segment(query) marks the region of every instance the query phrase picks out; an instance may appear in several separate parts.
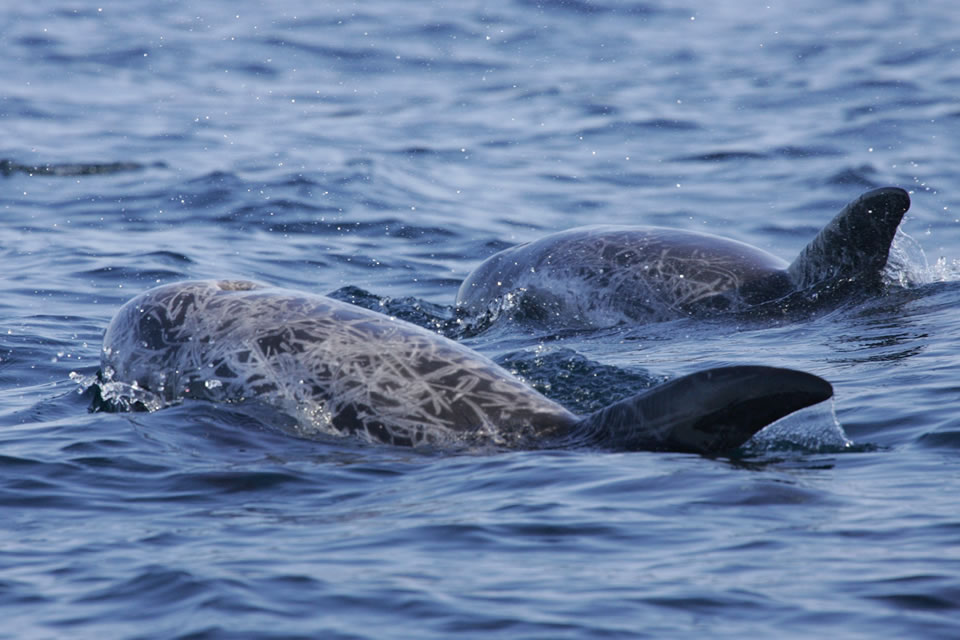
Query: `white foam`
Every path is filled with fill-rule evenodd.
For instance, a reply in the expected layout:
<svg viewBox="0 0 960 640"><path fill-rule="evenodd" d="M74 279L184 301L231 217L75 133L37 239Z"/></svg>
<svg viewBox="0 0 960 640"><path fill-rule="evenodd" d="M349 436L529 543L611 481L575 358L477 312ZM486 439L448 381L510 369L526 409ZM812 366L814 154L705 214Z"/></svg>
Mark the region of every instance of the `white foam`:
<svg viewBox="0 0 960 640"><path fill-rule="evenodd" d="M793 413L767 426L751 438L750 445L766 450L798 449L806 451L841 450L851 448L854 444L847 436L836 416L834 398Z"/></svg>

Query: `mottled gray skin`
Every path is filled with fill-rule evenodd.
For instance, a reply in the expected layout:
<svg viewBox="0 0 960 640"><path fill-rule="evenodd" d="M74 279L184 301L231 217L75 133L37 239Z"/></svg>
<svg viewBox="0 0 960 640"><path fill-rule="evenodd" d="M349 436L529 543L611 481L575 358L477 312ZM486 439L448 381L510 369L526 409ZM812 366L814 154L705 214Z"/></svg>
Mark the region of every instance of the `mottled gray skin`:
<svg viewBox="0 0 960 640"><path fill-rule="evenodd" d="M906 192L895 187L870 191L845 207L801 253L792 265L758 248L734 240L701 233L656 227L591 226L567 230L495 254L470 273L459 289L456 305L470 316L495 315L508 303L540 321L567 326L611 326L622 323L657 322L682 317L741 310L831 281L858 282L865 286L875 286L886 263L891 242L910 201Z"/></svg>
<svg viewBox="0 0 960 640"><path fill-rule="evenodd" d="M502 303L504 296L519 292L518 300L542 322L561 322L575 326L609 326L625 322L653 322L669 320L705 310L729 308L731 300L717 300L717 294L738 291L745 283L763 280L784 273L787 263L761 250L739 242L706 234L656 227L589 226L559 232L530 243L507 249L491 257L469 274L458 291L457 305L472 315L494 310Z"/></svg>
<svg viewBox="0 0 960 640"><path fill-rule="evenodd" d="M578 421L574 415L537 393L491 361L461 345L413 325L327 297L269 288L247 281L202 281L171 284L148 291L125 305L112 320L104 339L102 365L112 371L111 379L136 383L170 401L190 396L221 401L254 399L267 403L326 433L356 433L368 439L403 445L436 444L459 437L465 430L507 446L534 433L552 435ZM518 426L507 434L497 427L504 423Z"/></svg>
<svg viewBox="0 0 960 640"><path fill-rule="evenodd" d="M105 380L138 386L160 396L167 403L190 397L222 402L259 401L294 417L303 436L319 433L355 435L367 440L406 446L484 444L507 447L593 445L619 449L643 449L715 453L739 446L763 426L801 408L826 400L833 394L830 385L816 376L791 370L744 366L709 370L681 378L580 418L544 397L483 356L463 346L420 327L326 297L265 287L248 281L200 281L164 285L141 294L119 310L105 334L101 369Z"/></svg>

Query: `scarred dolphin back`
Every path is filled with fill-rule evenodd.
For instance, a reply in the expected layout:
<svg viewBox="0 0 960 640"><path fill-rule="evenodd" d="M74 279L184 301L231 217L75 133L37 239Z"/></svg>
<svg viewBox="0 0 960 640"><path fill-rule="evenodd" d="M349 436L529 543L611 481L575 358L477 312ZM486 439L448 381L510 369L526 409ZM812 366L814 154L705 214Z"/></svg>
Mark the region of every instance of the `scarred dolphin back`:
<svg viewBox="0 0 960 640"><path fill-rule="evenodd" d="M739 303L752 304L752 299L741 300L737 292L750 283L764 282L764 299L788 293L789 281L785 274L786 262L760 249L735 240L692 231L655 227L624 227L607 225L570 229L498 253L477 267L464 281L458 292L457 306L469 315L500 312L505 304L513 303L538 322L568 326L612 326L620 323L664 321L686 316L736 309Z"/></svg>

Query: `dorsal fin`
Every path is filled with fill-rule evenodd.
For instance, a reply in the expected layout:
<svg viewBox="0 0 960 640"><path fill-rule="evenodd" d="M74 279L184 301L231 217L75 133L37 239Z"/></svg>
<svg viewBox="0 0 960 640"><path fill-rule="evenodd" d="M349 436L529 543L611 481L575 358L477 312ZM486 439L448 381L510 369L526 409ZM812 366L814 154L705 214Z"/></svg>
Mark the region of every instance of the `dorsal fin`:
<svg viewBox="0 0 960 640"><path fill-rule="evenodd" d="M817 376L799 371L763 366L732 366L705 370L675 379L588 415L574 426L570 435L581 444L630 450L674 451L707 454L721 453L741 446L760 429L800 409L825 401L833 395L832 385Z"/></svg>
<svg viewBox="0 0 960 640"><path fill-rule="evenodd" d="M887 262L890 245L903 216L910 206L910 198L905 190L894 187L886 187L869 191L850 203L827 224L816 237L801 252L788 268L788 273L795 287L802 290L826 281L838 279L863 281L867 286L879 282L880 275Z"/></svg>

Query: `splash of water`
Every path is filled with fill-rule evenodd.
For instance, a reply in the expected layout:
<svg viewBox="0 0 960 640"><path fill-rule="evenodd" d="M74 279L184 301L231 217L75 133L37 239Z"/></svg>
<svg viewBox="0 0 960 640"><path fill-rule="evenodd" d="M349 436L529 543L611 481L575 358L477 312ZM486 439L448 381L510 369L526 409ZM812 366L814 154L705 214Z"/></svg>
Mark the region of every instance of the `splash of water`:
<svg viewBox="0 0 960 640"><path fill-rule="evenodd" d="M755 451L771 451L798 450L809 453L836 452L852 449L855 443L848 438L836 415L834 398L829 401L795 412L769 425L753 436L748 445L748 449Z"/></svg>
<svg viewBox="0 0 960 640"><path fill-rule="evenodd" d="M942 256L931 264L920 244L908 234L898 229L890 249L887 265L884 271L884 279L889 284L906 288L911 288L935 282L944 282L960 280L960 260L949 260Z"/></svg>
<svg viewBox="0 0 960 640"><path fill-rule="evenodd" d="M69 378L78 384L77 393L82 394L88 391L93 390L99 398L97 405L102 405L102 408L113 411L128 411L142 409L151 412L156 411L172 404L163 400L161 396L141 387L135 382L131 384L113 380L114 370L106 366L103 370L91 375L85 375L75 371L70 372Z"/></svg>

